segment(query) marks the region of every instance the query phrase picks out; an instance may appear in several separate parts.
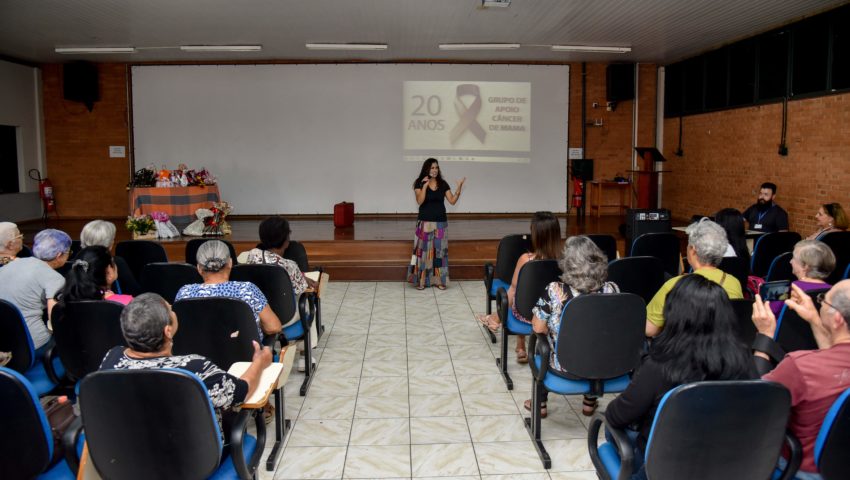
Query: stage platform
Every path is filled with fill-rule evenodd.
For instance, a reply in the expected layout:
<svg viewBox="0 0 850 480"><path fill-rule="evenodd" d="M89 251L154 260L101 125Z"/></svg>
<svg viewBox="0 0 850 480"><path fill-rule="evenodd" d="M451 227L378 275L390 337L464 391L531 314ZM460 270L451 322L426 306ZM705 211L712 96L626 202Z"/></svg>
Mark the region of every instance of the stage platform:
<svg viewBox="0 0 850 480"><path fill-rule="evenodd" d="M403 280L411 258L415 217L395 216L391 217L357 216L352 228L335 228L330 217L289 217L293 239L303 243L307 251L311 266L322 266L331 276L331 280L394 281ZM498 242L504 235L528 232L530 215L458 215L450 216L448 228L450 279L483 279L483 264L495 261ZM564 236L588 233L611 234L616 238L620 255L624 255L624 239L617 230L624 218L616 215L580 219L563 215L559 218ZM232 242L237 252L247 251L258 243L258 227L261 218L228 217L233 233L222 238ZM91 219L49 219L46 226L66 231L73 239L78 239L80 230ZM184 261L185 242L194 237L184 237L177 239L161 241L171 261ZM46 224L39 220L19 224L26 244L31 245L35 234ZM118 226L117 241L126 240L132 237L124 226L125 218L108 218Z"/></svg>

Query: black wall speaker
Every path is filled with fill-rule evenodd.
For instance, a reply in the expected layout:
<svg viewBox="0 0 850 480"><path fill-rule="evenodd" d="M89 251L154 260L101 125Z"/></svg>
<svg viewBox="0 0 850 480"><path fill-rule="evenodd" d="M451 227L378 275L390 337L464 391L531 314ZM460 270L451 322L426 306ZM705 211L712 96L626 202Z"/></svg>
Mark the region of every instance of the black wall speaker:
<svg viewBox="0 0 850 480"><path fill-rule="evenodd" d="M100 100L98 72L97 65L89 62L74 62L63 65L63 93L66 100L78 102L85 104L89 111L92 111L95 102Z"/></svg>
<svg viewBox="0 0 850 480"><path fill-rule="evenodd" d="M609 64L606 69L607 91L607 101L612 102L617 102L634 99L634 72L635 64Z"/></svg>
<svg viewBox="0 0 850 480"><path fill-rule="evenodd" d="M648 233L664 233L672 231L671 220L671 212L667 209L627 209L625 229L624 235L626 238L625 246L627 255L630 254L632 244L634 240L641 235Z"/></svg>

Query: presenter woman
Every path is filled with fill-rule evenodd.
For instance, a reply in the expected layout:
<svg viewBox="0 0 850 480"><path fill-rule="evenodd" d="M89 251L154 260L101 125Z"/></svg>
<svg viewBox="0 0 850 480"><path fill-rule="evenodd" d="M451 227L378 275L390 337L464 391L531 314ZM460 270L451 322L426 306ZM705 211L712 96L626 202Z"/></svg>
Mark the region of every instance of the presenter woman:
<svg viewBox="0 0 850 480"><path fill-rule="evenodd" d="M413 253L408 272L408 281L419 290L432 286L445 291L448 279L447 219L444 198L452 205L456 204L460 197L465 177L459 180L453 194L450 187L442 177L437 159L429 158L424 162L420 173L413 183L416 201L419 206Z"/></svg>

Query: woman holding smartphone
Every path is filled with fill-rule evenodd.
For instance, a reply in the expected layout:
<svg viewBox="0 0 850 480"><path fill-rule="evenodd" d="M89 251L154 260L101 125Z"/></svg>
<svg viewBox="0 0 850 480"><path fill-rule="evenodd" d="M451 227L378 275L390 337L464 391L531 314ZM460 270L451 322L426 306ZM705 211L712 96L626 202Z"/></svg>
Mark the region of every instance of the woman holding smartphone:
<svg viewBox="0 0 850 480"><path fill-rule="evenodd" d="M412 258L408 271L407 281L420 290L433 285L438 289L445 290L448 279L447 217L444 200L448 201L451 205L455 205L460 197L465 178L459 179L454 193L441 174L438 162L435 158L429 158L423 163L420 173L412 183L416 201L419 206Z"/></svg>

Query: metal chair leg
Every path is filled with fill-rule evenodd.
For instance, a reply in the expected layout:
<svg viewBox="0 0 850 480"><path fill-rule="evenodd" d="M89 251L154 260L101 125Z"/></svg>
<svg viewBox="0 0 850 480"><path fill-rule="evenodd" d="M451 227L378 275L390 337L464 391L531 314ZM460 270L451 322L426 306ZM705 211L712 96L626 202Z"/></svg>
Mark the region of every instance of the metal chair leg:
<svg viewBox="0 0 850 480"><path fill-rule="evenodd" d="M285 418L285 404L283 386L274 391L275 417L274 421L275 437L275 442L269 455L266 461L266 471L274 471L276 468L283 451L283 446L286 436L290 430L291 421Z"/></svg>
<svg viewBox="0 0 850 480"><path fill-rule="evenodd" d="M507 371L508 355L507 351L508 339L508 335L506 327L503 325L501 330L501 334L500 357L496 359L496 364L497 364L505 382L508 390L513 390L513 382Z"/></svg>
<svg viewBox="0 0 850 480"><path fill-rule="evenodd" d="M540 411L544 388L541 382L536 379L533 380L531 407L531 417L524 418L525 425L532 440L545 469L551 469L551 459L543 444L541 437L541 420Z"/></svg>
<svg viewBox="0 0 850 480"><path fill-rule="evenodd" d="M494 299L488 294L486 304L486 315L490 315L492 312L492 308L491 306ZM495 334L490 329L485 327L485 331L486 331L490 338L491 343L497 343L497 338Z"/></svg>

